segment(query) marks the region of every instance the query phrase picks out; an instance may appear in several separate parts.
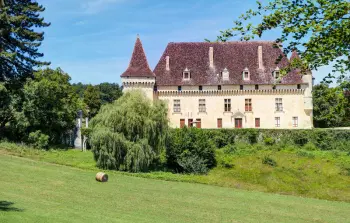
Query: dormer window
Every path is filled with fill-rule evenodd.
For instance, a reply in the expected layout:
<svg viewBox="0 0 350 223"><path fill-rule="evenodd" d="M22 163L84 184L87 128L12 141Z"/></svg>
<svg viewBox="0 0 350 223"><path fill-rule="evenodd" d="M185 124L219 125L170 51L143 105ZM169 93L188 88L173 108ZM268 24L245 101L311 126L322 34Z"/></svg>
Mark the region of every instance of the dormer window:
<svg viewBox="0 0 350 223"><path fill-rule="evenodd" d="M280 70L278 66L274 71L273 74L275 82L276 81L280 79Z"/></svg>
<svg viewBox="0 0 350 223"><path fill-rule="evenodd" d="M187 67L183 72L183 79L186 80L190 80L191 78L191 74L189 69L188 71Z"/></svg>
<svg viewBox="0 0 350 223"><path fill-rule="evenodd" d="M222 80L229 80L229 72L226 67L222 72Z"/></svg>
<svg viewBox="0 0 350 223"><path fill-rule="evenodd" d="M250 80L250 73L248 69L249 68L245 68L243 71L243 80Z"/></svg>

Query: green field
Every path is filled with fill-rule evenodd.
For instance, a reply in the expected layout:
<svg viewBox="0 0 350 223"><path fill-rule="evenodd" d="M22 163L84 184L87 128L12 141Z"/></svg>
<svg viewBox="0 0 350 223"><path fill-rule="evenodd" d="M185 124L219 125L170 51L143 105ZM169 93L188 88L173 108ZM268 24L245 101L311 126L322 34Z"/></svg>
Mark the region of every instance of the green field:
<svg viewBox="0 0 350 223"><path fill-rule="evenodd" d="M246 191L200 184L173 182L127 176L113 172L109 173L110 179L108 183L99 183L95 181L95 171L85 170L5 155L0 155L0 222L153 222L343 222L350 222L350 204L348 203L313 199Z"/></svg>

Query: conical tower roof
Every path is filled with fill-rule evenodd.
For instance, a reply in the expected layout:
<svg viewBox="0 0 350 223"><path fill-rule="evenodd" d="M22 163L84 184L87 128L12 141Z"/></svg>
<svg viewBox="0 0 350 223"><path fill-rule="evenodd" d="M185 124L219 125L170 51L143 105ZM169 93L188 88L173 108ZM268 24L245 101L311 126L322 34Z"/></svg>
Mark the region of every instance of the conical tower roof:
<svg viewBox="0 0 350 223"><path fill-rule="evenodd" d="M122 77L155 77L155 75L150 68L147 59L140 39L138 35L137 37L132 56L129 65L127 69L121 76Z"/></svg>
<svg viewBox="0 0 350 223"><path fill-rule="evenodd" d="M295 50L294 49L290 58L290 61L293 61L295 59L300 59L300 56L299 56L297 51Z"/></svg>

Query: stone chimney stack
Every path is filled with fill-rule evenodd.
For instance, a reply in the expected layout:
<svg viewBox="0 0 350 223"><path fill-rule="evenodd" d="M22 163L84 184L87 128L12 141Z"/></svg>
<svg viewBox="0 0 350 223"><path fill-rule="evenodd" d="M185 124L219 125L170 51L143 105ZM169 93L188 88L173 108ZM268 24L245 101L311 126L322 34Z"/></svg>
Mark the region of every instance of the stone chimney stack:
<svg viewBox="0 0 350 223"><path fill-rule="evenodd" d="M210 68L213 68L214 66L214 54L213 47L209 47L209 64Z"/></svg>
<svg viewBox="0 0 350 223"><path fill-rule="evenodd" d="M166 56L166 70L169 71L170 69L170 57L168 56Z"/></svg>
<svg viewBox="0 0 350 223"><path fill-rule="evenodd" d="M262 46L258 46L258 67L259 69L263 69L264 68L263 65L263 55Z"/></svg>

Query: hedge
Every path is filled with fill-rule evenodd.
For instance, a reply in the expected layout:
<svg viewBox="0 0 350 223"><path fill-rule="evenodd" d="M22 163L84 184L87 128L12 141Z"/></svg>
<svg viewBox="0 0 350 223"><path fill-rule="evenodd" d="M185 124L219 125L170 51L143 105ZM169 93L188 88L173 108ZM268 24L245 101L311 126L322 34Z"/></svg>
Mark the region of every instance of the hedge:
<svg viewBox="0 0 350 223"><path fill-rule="evenodd" d="M263 143L267 145L276 144L286 144L290 145L303 146L309 143L314 144L319 150L333 150L350 151L350 130L339 129L321 129L299 130L266 129L200 129L199 132L203 131L216 146L217 148L221 148L227 145L242 142L250 144ZM179 130L174 130L169 134L175 133Z"/></svg>

